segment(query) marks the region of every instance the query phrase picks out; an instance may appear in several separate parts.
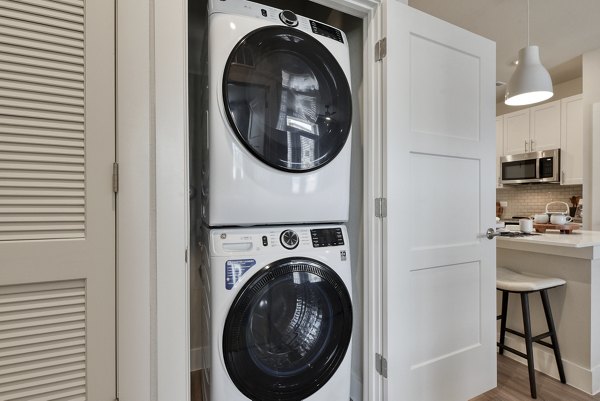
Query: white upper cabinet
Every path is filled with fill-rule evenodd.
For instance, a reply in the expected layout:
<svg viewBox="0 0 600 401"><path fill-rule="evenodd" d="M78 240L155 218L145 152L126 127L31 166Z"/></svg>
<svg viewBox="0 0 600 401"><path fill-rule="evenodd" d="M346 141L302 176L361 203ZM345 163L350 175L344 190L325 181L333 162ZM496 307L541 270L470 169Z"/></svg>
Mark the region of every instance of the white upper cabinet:
<svg viewBox="0 0 600 401"><path fill-rule="evenodd" d="M556 149L561 147L561 101L557 100L503 115L504 133L504 154L507 155L528 152L552 149Z"/></svg>
<svg viewBox="0 0 600 401"><path fill-rule="evenodd" d="M575 95L561 100L561 184L566 185L574 185L583 183L583 125L582 102L582 95Z"/></svg>
<svg viewBox="0 0 600 401"><path fill-rule="evenodd" d="M501 179L501 172L500 157L504 155L504 121L503 116L497 116L496 119L496 180L496 188L502 188Z"/></svg>
<svg viewBox="0 0 600 401"><path fill-rule="evenodd" d="M561 148L561 100L550 102L535 106L530 108L530 126L529 151L537 151Z"/></svg>
<svg viewBox="0 0 600 401"><path fill-rule="evenodd" d="M504 123L504 155L528 152L529 151L530 113L529 109L524 109L503 115Z"/></svg>

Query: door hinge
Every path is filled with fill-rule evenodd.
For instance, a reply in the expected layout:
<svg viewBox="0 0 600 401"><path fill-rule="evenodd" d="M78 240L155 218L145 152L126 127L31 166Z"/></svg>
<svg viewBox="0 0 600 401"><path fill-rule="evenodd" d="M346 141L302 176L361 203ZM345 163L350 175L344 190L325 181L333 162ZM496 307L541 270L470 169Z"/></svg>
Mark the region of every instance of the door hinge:
<svg viewBox="0 0 600 401"><path fill-rule="evenodd" d="M114 193L117 193L119 188L119 182L118 167L118 163L114 162L116 163L113 163L112 184L112 188Z"/></svg>
<svg viewBox="0 0 600 401"><path fill-rule="evenodd" d="M387 199L385 198L376 198L375 201L375 217L381 218L386 217L387 217Z"/></svg>
<svg viewBox="0 0 600 401"><path fill-rule="evenodd" d="M387 360L381 354L377 353L376 353L375 357L376 361L375 360L376 368L377 373L378 373L385 378L387 378Z"/></svg>
<svg viewBox="0 0 600 401"><path fill-rule="evenodd" d="M375 61L380 61L384 58L386 57L387 51L387 41L385 37L384 37L375 44Z"/></svg>

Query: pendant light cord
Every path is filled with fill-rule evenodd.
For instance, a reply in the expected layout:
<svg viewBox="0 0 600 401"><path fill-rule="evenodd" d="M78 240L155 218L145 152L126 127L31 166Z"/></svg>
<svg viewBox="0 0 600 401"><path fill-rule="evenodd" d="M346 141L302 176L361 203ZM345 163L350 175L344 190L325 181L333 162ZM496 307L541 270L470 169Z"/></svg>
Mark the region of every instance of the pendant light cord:
<svg viewBox="0 0 600 401"><path fill-rule="evenodd" d="M530 0L527 0L527 46L531 45L530 44Z"/></svg>

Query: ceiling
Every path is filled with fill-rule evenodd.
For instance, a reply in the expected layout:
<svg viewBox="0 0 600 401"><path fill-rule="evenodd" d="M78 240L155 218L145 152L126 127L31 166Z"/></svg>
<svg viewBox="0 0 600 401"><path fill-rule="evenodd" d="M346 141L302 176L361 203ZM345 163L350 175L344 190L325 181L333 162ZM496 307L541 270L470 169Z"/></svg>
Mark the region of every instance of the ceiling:
<svg viewBox="0 0 600 401"><path fill-rule="evenodd" d="M600 48L600 0L530 0L530 44L539 46L541 61L549 71L555 85L581 76L581 54ZM496 80L507 83L515 67L513 63L517 58L518 49L527 46L527 0L409 0L409 5L465 29L495 41L497 48L497 63ZM505 86L497 87L497 102L503 101Z"/></svg>

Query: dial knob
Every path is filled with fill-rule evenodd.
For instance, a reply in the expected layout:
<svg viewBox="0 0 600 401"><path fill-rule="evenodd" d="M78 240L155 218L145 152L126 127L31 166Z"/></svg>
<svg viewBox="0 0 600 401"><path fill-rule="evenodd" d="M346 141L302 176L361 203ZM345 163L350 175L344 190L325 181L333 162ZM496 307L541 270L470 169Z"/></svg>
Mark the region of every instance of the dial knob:
<svg viewBox="0 0 600 401"><path fill-rule="evenodd" d="M290 250L295 248L298 246L299 242L299 238L296 232L292 230L286 230L281 233L280 237L280 241L283 247Z"/></svg>
<svg viewBox="0 0 600 401"><path fill-rule="evenodd" d="M289 10L283 10L279 15L280 18L282 22L289 26L293 27L298 25L298 19L295 13Z"/></svg>

